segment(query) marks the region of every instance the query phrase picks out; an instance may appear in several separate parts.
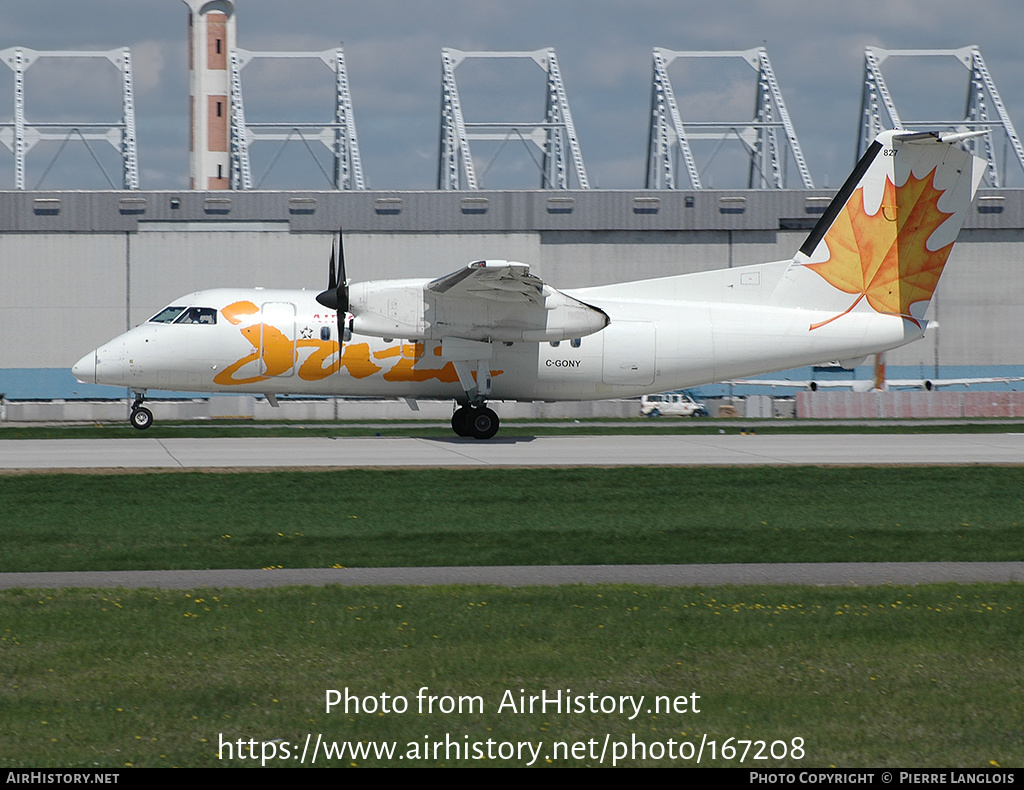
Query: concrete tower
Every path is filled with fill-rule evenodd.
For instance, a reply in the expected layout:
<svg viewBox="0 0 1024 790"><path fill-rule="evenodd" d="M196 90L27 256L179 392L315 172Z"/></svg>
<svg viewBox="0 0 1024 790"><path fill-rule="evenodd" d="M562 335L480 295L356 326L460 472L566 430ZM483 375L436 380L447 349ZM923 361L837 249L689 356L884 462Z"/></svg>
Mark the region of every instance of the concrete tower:
<svg viewBox="0 0 1024 790"><path fill-rule="evenodd" d="M183 0L189 8L190 48L190 95L191 107L190 164L191 188L203 190L229 189L230 181L230 151L231 89L230 54L236 47L234 3L229 0Z"/></svg>

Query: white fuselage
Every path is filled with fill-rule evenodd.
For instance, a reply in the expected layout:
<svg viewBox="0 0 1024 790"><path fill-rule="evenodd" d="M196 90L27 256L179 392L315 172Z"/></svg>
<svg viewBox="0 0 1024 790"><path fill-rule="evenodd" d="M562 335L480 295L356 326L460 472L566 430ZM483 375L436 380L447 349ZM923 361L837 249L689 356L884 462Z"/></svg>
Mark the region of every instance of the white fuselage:
<svg viewBox="0 0 1024 790"><path fill-rule="evenodd" d="M744 301L742 284L780 279L790 266L789 261L717 272L653 281L579 290L566 293L607 313L609 326L581 338L551 342L490 342L491 400L587 400L635 396L831 360L852 360L920 338L925 329L899 317L857 310L811 332L809 326L835 313L765 304L759 293ZM151 389L208 392L462 398L464 391L442 339L409 340L353 334L338 353L336 312L317 304L313 291L220 289L193 293L172 304L185 308L205 309L214 323L144 323L95 350L74 365L73 374L82 381L123 386L139 392ZM694 299L688 302L678 290L696 276ZM707 288L726 292L726 300L707 301ZM664 291L664 298L649 298L651 292Z"/></svg>
<svg viewBox="0 0 1024 790"><path fill-rule="evenodd" d="M147 390L454 398L465 405L452 414L455 433L489 439L498 428L498 416L483 405L486 400L589 400L642 395L835 360L849 367L870 354L890 350L923 336L928 323L923 318L987 164L958 146L977 133L949 134L888 131L878 135L792 260L565 291L541 281L524 262L481 260L434 280L398 280L347 284L341 239L330 257L328 288L323 292L225 289L195 292L80 360L72 370L80 381L125 386L138 393L131 417L137 428L147 428L153 416L140 405Z"/></svg>

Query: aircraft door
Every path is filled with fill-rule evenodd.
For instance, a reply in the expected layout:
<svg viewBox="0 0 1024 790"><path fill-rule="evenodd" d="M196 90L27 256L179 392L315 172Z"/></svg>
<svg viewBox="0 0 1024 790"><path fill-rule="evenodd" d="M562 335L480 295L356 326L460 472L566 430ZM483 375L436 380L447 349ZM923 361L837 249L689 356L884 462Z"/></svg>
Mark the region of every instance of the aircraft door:
<svg viewBox="0 0 1024 790"><path fill-rule="evenodd" d="M259 343L260 363L260 375L288 377L294 374L296 357L296 308L293 303L283 302L267 302L262 305Z"/></svg>
<svg viewBox="0 0 1024 790"><path fill-rule="evenodd" d="M141 358L137 362L134 353L130 359L123 338L119 338L102 346L94 351L94 372L91 377L95 381L99 380L110 381L124 381L131 384L136 376L141 376L142 372Z"/></svg>
<svg viewBox="0 0 1024 790"><path fill-rule="evenodd" d="M654 323L639 321L614 321L600 333L604 340L604 351L602 377L603 383L612 384L646 385L654 383L656 352L656 332Z"/></svg>

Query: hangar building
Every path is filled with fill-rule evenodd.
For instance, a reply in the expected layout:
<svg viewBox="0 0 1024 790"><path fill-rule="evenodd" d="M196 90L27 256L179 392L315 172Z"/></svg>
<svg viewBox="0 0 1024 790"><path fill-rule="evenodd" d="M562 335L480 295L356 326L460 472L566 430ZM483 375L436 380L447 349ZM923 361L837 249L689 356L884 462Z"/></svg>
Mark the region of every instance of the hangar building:
<svg viewBox="0 0 1024 790"><path fill-rule="evenodd" d="M831 197L825 190L556 190L540 191L144 192L0 192L0 391L9 399L122 397L116 388L80 385L68 370L79 357L191 290L224 286L303 287L318 291L325 287L332 236L343 223L349 275L354 280L399 277L437 277L484 257L522 261L558 289L738 266L791 257ZM889 377L1024 375L1024 349L1019 339L1024 311L1024 190L982 189L949 260L928 316L941 325L924 339L887 355Z"/></svg>

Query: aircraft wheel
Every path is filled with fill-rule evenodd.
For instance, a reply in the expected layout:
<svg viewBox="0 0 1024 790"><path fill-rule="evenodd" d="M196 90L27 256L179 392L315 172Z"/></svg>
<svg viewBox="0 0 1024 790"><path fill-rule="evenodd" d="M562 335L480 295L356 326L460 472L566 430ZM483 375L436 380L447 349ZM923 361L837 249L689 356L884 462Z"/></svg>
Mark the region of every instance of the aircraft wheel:
<svg viewBox="0 0 1024 790"><path fill-rule="evenodd" d="M139 430L144 430L149 428L153 422L153 415L151 411L144 407L139 407L131 410L130 422L133 427Z"/></svg>
<svg viewBox="0 0 1024 790"><path fill-rule="evenodd" d="M463 437L470 436L469 420L471 415L471 408L464 406L455 411L451 419L451 426L456 435Z"/></svg>
<svg viewBox="0 0 1024 790"><path fill-rule="evenodd" d="M474 438L484 440L492 438L497 432L499 428L499 419L497 414L492 410L487 407L473 410L468 419L468 426L470 433Z"/></svg>

